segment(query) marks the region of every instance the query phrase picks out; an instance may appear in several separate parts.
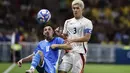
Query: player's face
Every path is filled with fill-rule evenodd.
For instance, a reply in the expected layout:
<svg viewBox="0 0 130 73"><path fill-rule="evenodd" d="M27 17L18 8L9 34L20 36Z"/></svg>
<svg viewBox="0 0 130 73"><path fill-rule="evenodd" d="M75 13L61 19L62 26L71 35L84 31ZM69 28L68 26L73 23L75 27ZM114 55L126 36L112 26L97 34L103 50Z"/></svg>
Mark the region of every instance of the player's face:
<svg viewBox="0 0 130 73"><path fill-rule="evenodd" d="M73 14L75 18L79 18L83 15L82 14L83 9L78 5L80 4L76 4L72 6L72 8Z"/></svg>
<svg viewBox="0 0 130 73"><path fill-rule="evenodd" d="M51 28L53 27L47 26L45 27L44 27L43 31L43 35L45 35L45 37L50 38L52 38L54 33L53 29Z"/></svg>

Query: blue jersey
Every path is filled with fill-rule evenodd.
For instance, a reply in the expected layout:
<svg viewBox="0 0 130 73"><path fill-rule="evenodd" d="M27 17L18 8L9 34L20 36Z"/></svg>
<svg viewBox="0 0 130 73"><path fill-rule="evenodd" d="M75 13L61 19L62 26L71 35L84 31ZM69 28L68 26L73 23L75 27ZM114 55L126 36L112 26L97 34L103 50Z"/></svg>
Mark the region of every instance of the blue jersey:
<svg viewBox="0 0 130 73"><path fill-rule="evenodd" d="M44 63L43 67L44 67L46 71L53 71L51 72L47 72L49 73L53 73L57 72L52 68L55 68L55 66L58 60L59 56L59 48L53 49L52 50L50 46L53 44L63 44L64 42L64 40L63 39L59 37L56 37L54 38L50 41L44 40L39 42L34 52L35 53L39 50L41 50L43 52L44 58ZM53 72L54 70L55 72Z"/></svg>

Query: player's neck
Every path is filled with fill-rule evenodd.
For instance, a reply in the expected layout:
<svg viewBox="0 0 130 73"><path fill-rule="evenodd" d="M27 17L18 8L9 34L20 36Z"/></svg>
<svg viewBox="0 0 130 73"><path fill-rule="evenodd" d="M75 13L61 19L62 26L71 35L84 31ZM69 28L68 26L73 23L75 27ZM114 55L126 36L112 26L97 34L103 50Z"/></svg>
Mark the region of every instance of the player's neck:
<svg viewBox="0 0 130 73"><path fill-rule="evenodd" d="M81 17L73 17L78 20L79 19L83 18L83 16L79 16Z"/></svg>
<svg viewBox="0 0 130 73"><path fill-rule="evenodd" d="M55 37L50 37L45 39L48 41L50 41Z"/></svg>

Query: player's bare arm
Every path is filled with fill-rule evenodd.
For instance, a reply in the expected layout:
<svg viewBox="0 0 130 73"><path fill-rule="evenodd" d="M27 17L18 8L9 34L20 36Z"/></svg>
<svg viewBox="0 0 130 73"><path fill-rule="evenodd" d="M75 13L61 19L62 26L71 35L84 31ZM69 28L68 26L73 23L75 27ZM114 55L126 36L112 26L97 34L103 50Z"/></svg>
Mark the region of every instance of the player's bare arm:
<svg viewBox="0 0 130 73"><path fill-rule="evenodd" d="M31 61L33 56L35 55L33 54L32 54L28 56L19 60L17 63L19 67L21 67L23 62Z"/></svg>
<svg viewBox="0 0 130 73"><path fill-rule="evenodd" d="M66 50L70 50L72 47L68 44L52 44L51 47L53 49L58 48Z"/></svg>

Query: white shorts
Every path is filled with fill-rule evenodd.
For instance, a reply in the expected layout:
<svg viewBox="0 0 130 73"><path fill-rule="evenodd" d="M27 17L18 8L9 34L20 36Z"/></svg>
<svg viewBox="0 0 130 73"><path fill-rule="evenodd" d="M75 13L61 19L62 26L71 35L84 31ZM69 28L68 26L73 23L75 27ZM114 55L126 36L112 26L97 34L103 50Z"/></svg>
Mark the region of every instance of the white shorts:
<svg viewBox="0 0 130 73"><path fill-rule="evenodd" d="M59 66L58 70L61 71L69 72L71 69L72 73L83 73L84 71L84 66L86 62L86 54L81 54L73 52L68 52L70 53L67 53L63 56L61 64Z"/></svg>

